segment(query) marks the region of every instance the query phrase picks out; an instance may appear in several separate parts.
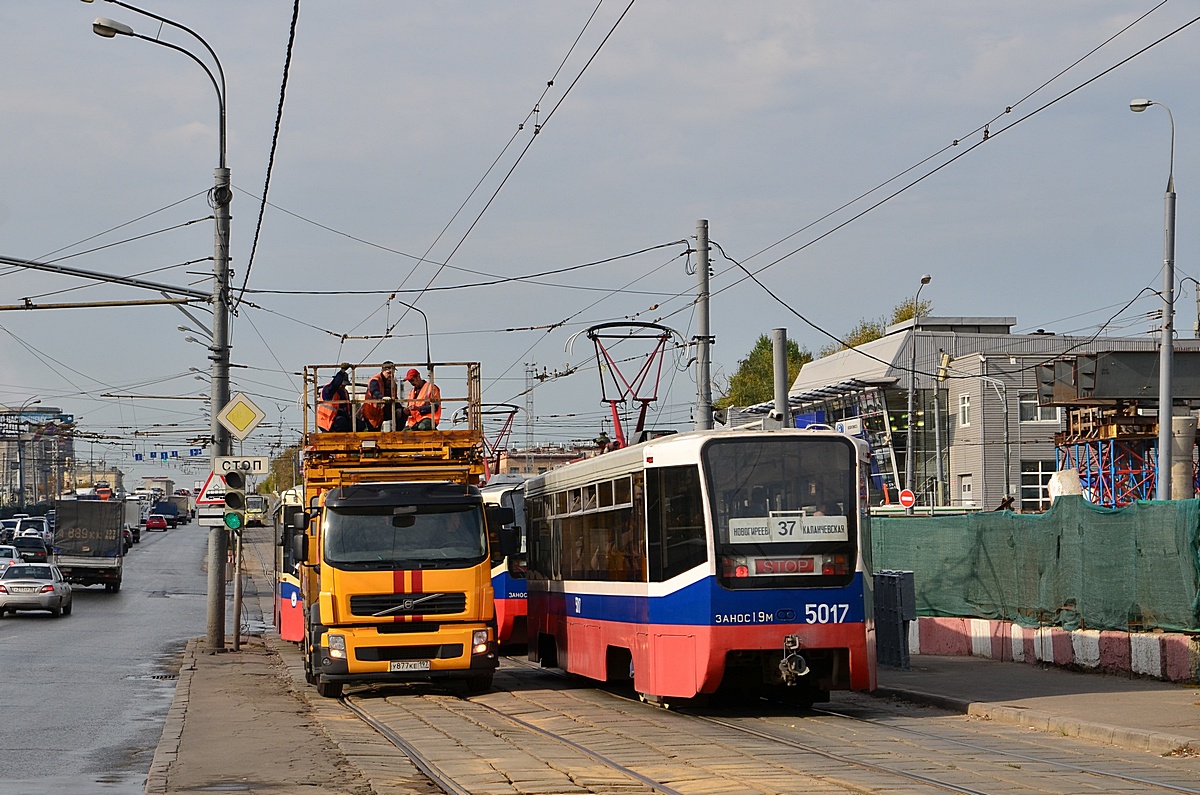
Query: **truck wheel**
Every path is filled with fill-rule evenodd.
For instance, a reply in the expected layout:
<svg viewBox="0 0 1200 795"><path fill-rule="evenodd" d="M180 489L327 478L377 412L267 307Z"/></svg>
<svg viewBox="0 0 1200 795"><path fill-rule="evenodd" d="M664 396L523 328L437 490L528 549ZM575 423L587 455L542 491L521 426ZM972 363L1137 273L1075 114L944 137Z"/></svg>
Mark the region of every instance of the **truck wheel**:
<svg viewBox="0 0 1200 795"><path fill-rule="evenodd" d="M469 695L478 695L486 693L492 689L494 673L490 672L486 674L471 676L466 679L466 688Z"/></svg>
<svg viewBox="0 0 1200 795"><path fill-rule="evenodd" d="M342 695L343 683L339 682L327 682L317 681L316 688L319 695L325 698L338 698Z"/></svg>

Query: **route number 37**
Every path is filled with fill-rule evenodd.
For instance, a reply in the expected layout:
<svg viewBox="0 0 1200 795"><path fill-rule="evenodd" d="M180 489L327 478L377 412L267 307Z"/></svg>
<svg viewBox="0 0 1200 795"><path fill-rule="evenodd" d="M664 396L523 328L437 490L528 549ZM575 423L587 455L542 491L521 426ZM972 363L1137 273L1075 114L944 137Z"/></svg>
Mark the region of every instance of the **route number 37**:
<svg viewBox="0 0 1200 795"><path fill-rule="evenodd" d="M849 611L849 604L807 604L805 608L805 623L812 624L843 623Z"/></svg>

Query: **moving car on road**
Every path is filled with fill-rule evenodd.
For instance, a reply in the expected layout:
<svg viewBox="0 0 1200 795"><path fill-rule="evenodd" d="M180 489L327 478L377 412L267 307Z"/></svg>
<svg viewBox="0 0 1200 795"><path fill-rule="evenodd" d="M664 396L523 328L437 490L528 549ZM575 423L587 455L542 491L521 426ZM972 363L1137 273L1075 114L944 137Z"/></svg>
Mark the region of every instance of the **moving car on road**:
<svg viewBox="0 0 1200 795"><path fill-rule="evenodd" d="M7 567L0 576L0 618L6 613L27 610L48 610L56 617L72 612L72 589L56 565L46 564L22 563Z"/></svg>
<svg viewBox="0 0 1200 795"><path fill-rule="evenodd" d="M14 547L10 545L0 545L0 573L9 566L13 564L24 562L19 551Z"/></svg>
<svg viewBox="0 0 1200 795"><path fill-rule="evenodd" d="M49 563L49 550L44 541L39 538L28 536L14 538L12 543L26 563Z"/></svg>
<svg viewBox="0 0 1200 795"><path fill-rule="evenodd" d="M166 516L159 514L152 514L147 517L146 526L146 531L159 530L166 533L168 527L168 522Z"/></svg>

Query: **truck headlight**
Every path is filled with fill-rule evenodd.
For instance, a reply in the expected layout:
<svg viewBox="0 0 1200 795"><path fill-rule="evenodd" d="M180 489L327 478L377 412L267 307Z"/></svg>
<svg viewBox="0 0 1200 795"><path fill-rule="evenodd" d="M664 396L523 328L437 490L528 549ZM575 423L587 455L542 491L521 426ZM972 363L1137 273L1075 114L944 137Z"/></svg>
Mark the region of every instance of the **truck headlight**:
<svg viewBox="0 0 1200 795"><path fill-rule="evenodd" d="M488 631L486 630L474 630L472 640L472 654L483 654L487 652L489 647L489 642Z"/></svg>
<svg viewBox="0 0 1200 795"><path fill-rule="evenodd" d="M341 635L331 634L327 634L328 645L329 649L329 657L337 659L346 659L346 648L345 637Z"/></svg>

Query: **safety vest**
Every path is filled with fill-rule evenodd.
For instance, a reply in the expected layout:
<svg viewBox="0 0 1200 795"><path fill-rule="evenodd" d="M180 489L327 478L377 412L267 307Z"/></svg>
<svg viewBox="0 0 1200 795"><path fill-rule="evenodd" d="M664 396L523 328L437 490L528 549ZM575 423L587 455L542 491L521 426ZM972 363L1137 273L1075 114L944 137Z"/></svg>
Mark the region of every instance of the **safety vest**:
<svg viewBox="0 0 1200 795"><path fill-rule="evenodd" d="M442 412L440 398L440 392L435 385L427 380L409 399L407 427L413 427L426 418L431 418L432 424L435 429L439 423ZM421 407L434 403L432 412L422 412Z"/></svg>
<svg viewBox="0 0 1200 795"><path fill-rule="evenodd" d="M385 416L385 408L393 395L394 380L384 378L382 373L378 373L368 382L368 395L362 406L362 416L373 428L380 428ZM376 393L380 396L375 398Z"/></svg>
<svg viewBox="0 0 1200 795"><path fill-rule="evenodd" d="M319 429L323 431L331 431L335 420L340 413L348 413L349 395L344 386L338 386L333 394L333 399L328 401L322 400L317 403L317 424Z"/></svg>

